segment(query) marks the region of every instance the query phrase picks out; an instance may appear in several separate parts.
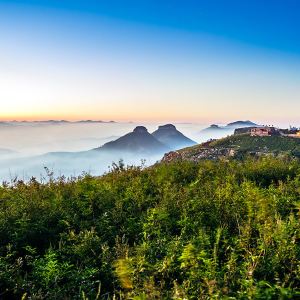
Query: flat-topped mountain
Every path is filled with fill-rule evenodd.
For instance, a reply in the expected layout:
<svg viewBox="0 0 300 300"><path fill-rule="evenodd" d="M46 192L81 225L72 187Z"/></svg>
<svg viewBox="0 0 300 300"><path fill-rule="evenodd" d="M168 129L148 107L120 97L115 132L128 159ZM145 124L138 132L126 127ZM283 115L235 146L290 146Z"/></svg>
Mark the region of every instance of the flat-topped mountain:
<svg viewBox="0 0 300 300"><path fill-rule="evenodd" d="M197 143L184 135L179 131L178 131L174 125L170 124L166 124L166 125L159 126L157 130L152 133L152 137L153 136L159 141L167 146L171 149L173 150L196 145Z"/></svg>
<svg viewBox="0 0 300 300"><path fill-rule="evenodd" d="M142 126L137 126L133 131L121 137L114 141L109 142L105 144L101 147L95 150L103 150L116 151L136 153L143 153L148 154L163 153L170 150L170 148L159 141L152 135L148 131L146 127Z"/></svg>

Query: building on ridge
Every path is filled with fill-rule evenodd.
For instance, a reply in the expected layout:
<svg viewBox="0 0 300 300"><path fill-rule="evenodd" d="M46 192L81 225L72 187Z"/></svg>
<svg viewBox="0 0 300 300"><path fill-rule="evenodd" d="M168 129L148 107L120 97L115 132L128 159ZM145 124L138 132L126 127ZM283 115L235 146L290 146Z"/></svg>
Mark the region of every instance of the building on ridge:
<svg viewBox="0 0 300 300"><path fill-rule="evenodd" d="M257 127L255 128L251 128L250 135L253 136L271 136L278 135L279 131L274 128L276 127Z"/></svg>

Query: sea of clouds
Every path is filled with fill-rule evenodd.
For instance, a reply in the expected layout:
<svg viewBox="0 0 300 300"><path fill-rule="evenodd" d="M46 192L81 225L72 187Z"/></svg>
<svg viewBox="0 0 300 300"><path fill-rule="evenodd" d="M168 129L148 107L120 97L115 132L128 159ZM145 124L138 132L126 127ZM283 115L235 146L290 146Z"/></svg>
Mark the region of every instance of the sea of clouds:
<svg viewBox="0 0 300 300"><path fill-rule="evenodd" d="M45 168L54 173L54 176L79 176L85 172L95 175L100 175L108 171L113 162L117 162L120 159L124 159L125 164L133 164L140 165L142 159L146 159L146 165L150 165L161 159L161 156L146 157L126 154L117 156L110 153L103 153L99 154L86 151L102 146L106 142L114 140L123 135L133 130L137 125L145 125L150 133L157 129L162 123L95 123L83 122L79 123L63 122L54 123L48 122L12 122L10 123L0 123L0 182L6 181L10 182L16 179L23 180L28 180L33 176L40 180L45 180L46 174ZM214 137L211 132L208 136L200 131L209 125L205 124L181 123L174 123L178 130L190 138L199 143Z"/></svg>

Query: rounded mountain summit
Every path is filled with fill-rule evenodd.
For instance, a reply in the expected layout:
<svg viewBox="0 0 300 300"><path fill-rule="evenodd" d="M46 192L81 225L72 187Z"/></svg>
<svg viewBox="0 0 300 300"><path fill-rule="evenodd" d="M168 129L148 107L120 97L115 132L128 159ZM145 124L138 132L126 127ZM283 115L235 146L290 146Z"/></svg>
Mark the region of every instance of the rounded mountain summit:
<svg viewBox="0 0 300 300"><path fill-rule="evenodd" d="M171 149L174 150L196 145L197 143L184 135L179 131L176 128L173 124L167 124L165 125L159 126L157 130L152 133L152 134L157 140L166 145Z"/></svg>
<svg viewBox="0 0 300 300"><path fill-rule="evenodd" d="M197 143L188 138L178 131L175 126L171 124L167 124L159 127L156 131L150 134L145 126L138 126L131 132L121 137L114 141L109 142L105 144L101 147L95 150L105 150L114 151L135 153L156 154L162 154L169 151L195 145Z"/></svg>
<svg viewBox="0 0 300 300"><path fill-rule="evenodd" d="M153 154L164 153L170 150L168 147L153 137L148 131L146 127L142 126L137 126L133 131L121 137L114 141L108 142L98 149L104 150L124 152L125 153L138 153Z"/></svg>

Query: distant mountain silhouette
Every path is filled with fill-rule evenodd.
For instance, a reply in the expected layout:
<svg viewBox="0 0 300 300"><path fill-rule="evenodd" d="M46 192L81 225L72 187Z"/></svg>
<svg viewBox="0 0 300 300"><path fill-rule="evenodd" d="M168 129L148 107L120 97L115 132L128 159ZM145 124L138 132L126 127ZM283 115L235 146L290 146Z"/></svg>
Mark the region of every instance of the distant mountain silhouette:
<svg viewBox="0 0 300 300"><path fill-rule="evenodd" d="M166 125L159 126L157 130L152 133L152 137L153 135L157 140L166 145L171 149L174 150L183 148L196 145L197 143L184 135L179 131L178 131L174 125L170 124L166 124Z"/></svg>
<svg viewBox="0 0 300 300"><path fill-rule="evenodd" d="M79 120L81 121L76 121L72 123L92 123L90 124L97 123L117 123L114 121L110 121L94 120Z"/></svg>
<svg viewBox="0 0 300 300"><path fill-rule="evenodd" d="M11 124L8 122L4 121L0 121L0 126L8 126Z"/></svg>
<svg viewBox="0 0 300 300"><path fill-rule="evenodd" d="M152 136L144 126L138 126L132 132L125 135L121 137L114 141L109 142L105 144L101 147L94 150L104 150L135 153L143 153L147 154L164 153L171 149L165 145Z"/></svg>
<svg viewBox="0 0 300 300"><path fill-rule="evenodd" d="M240 128L255 127L260 126L248 120L246 121L237 121L229 123L226 125L222 125L224 126L213 124L209 126L210 127L204 129L199 132L200 133L202 138L211 139L217 139L225 137L234 133L234 130Z"/></svg>
<svg viewBox="0 0 300 300"><path fill-rule="evenodd" d="M21 121L13 120L11 121L0 121L0 126L6 126L21 125L25 125L23 124L29 125L33 124L37 125L41 124L42 125L56 125L75 124L87 124L106 123L116 123L115 121L111 121L93 120L81 120L77 121L59 120L43 120L27 121L25 120Z"/></svg>
<svg viewBox="0 0 300 300"><path fill-rule="evenodd" d="M228 129L229 128L218 126L220 125L213 124L208 127L200 131L202 132L206 132L217 131L221 130L223 131Z"/></svg>
<svg viewBox="0 0 300 300"><path fill-rule="evenodd" d="M226 127L231 127L232 129L232 127L236 128L247 127L260 126L251 121L247 120L248 121L237 121L230 123L227 124Z"/></svg>
<svg viewBox="0 0 300 300"><path fill-rule="evenodd" d="M214 124L210 125L209 127L202 130L201 132L208 132L225 131L229 131L237 128L250 127L260 126L256 124L255 123L248 120L246 121L237 121L229 123L225 126L221 126Z"/></svg>

